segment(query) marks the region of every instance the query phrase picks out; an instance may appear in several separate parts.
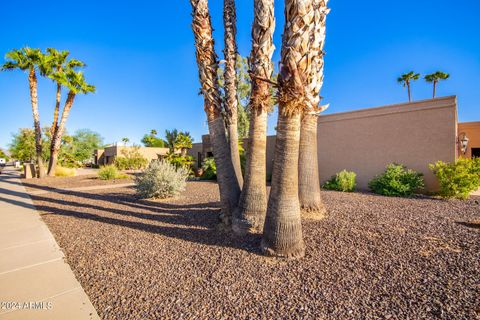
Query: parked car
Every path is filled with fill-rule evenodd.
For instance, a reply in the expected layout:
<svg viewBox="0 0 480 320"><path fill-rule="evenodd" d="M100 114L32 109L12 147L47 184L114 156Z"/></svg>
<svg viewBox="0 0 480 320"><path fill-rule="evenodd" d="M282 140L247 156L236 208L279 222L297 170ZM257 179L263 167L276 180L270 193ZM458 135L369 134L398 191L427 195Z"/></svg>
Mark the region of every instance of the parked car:
<svg viewBox="0 0 480 320"><path fill-rule="evenodd" d="M3 167L6 165L6 159L2 158L0 158L0 166Z"/></svg>

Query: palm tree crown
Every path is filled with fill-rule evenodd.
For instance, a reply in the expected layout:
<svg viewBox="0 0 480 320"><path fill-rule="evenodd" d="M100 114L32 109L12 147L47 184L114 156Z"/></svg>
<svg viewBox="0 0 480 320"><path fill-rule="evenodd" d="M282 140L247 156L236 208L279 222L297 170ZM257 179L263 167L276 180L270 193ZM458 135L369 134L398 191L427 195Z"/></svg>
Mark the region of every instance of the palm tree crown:
<svg viewBox="0 0 480 320"><path fill-rule="evenodd" d="M424 78L427 82L432 83L433 83L433 98L435 98L436 94L436 87L437 83L441 80L445 80L449 78L451 76L447 73L445 73L441 71L437 71L437 72L426 75Z"/></svg>
<svg viewBox="0 0 480 320"><path fill-rule="evenodd" d="M96 89L95 86L88 84L85 79L83 72L80 71L78 72L72 69L68 69L67 71L63 72L58 72L50 74L49 77L55 81L68 88L72 94L79 94L79 93L83 94L94 93Z"/></svg>
<svg viewBox="0 0 480 320"><path fill-rule="evenodd" d="M39 49L34 49L26 47L21 49L14 49L6 54L5 57L7 60L3 65L1 69L3 71L9 71L17 69L24 70L28 70L38 68L42 74L44 74L46 62L46 58Z"/></svg>
<svg viewBox="0 0 480 320"><path fill-rule="evenodd" d="M412 71L410 72L409 72L400 76L397 80L399 83L403 84L404 88L406 86L412 81L418 80L421 74L415 73Z"/></svg>

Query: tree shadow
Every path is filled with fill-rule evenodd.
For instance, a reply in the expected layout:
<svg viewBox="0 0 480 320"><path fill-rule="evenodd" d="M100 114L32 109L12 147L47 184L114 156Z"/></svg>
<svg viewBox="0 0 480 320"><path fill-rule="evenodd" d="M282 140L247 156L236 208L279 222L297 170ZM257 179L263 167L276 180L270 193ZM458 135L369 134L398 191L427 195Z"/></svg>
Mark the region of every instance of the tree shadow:
<svg viewBox="0 0 480 320"><path fill-rule="evenodd" d="M476 229L480 229L480 221L478 222L473 222L459 221L454 222L459 225L461 225L470 228Z"/></svg>

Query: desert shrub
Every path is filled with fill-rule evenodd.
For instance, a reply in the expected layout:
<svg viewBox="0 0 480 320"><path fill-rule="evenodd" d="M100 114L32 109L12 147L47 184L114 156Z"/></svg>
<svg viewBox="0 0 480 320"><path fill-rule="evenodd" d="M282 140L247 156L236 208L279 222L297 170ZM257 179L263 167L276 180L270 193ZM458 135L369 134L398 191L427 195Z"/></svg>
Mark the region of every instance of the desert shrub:
<svg viewBox="0 0 480 320"><path fill-rule="evenodd" d="M71 177L76 175L76 170L72 168L64 168L66 167L57 166L55 169L55 176L60 177Z"/></svg>
<svg viewBox="0 0 480 320"><path fill-rule="evenodd" d="M183 167L176 168L176 167L167 161L163 160L159 160L157 161L152 161L142 174L135 179L136 187L138 195L142 198L158 198L163 199L177 195L186 189L186 180L189 175L188 171Z"/></svg>
<svg viewBox="0 0 480 320"><path fill-rule="evenodd" d="M407 168L403 165L394 163L387 166L385 172L373 178L368 185L372 192L383 195L390 196L408 197L412 195L417 191L423 189L424 185L423 178L423 174Z"/></svg>
<svg viewBox="0 0 480 320"><path fill-rule="evenodd" d="M439 161L434 164L430 164L430 168L437 178L440 185L439 195L446 198L450 198L467 199L472 191L474 191L480 187L480 158L470 159L462 158L453 163L446 163Z"/></svg>
<svg viewBox="0 0 480 320"><path fill-rule="evenodd" d="M204 180L212 180L216 179L216 174L217 174L215 161L213 157L208 157L203 160L202 165L203 173L201 177Z"/></svg>
<svg viewBox="0 0 480 320"><path fill-rule="evenodd" d="M331 177L322 187L328 190L333 190L345 192L352 192L355 190L356 182L356 174L357 173L345 170L342 171Z"/></svg>
<svg viewBox="0 0 480 320"><path fill-rule="evenodd" d="M188 155L184 155L172 152L169 152L164 159L173 165L177 168L183 167L184 168L189 172L189 176L194 176L193 164L195 160L192 156Z"/></svg>
<svg viewBox="0 0 480 320"><path fill-rule="evenodd" d="M116 166L114 165L107 165L101 167L98 173L99 179L103 180L124 179L129 177L129 176L123 173L119 172Z"/></svg>
<svg viewBox="0 0 480 320"><path fill-rule="evenodd" d="M115 158L115 166L120 170L139 170L144 168L148 165L148 161L139 151L139 147L134 147L130 149L123 149L121 152L123 155Z"/></svg>

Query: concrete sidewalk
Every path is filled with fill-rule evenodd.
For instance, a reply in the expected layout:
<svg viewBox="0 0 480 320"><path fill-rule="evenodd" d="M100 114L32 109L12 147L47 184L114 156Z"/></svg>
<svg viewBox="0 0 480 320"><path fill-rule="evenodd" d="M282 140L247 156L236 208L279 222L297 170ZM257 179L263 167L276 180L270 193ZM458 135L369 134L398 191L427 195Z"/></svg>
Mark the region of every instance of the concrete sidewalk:
<svg viewBox="0 0 480 320"><path fill-rule="evenodd" d="M68 264L64 262L64 256L51 233L40 217L19 179L19 174L6 168L0 176L0 319L100 319L88 297L74 275Z"/></svg>

